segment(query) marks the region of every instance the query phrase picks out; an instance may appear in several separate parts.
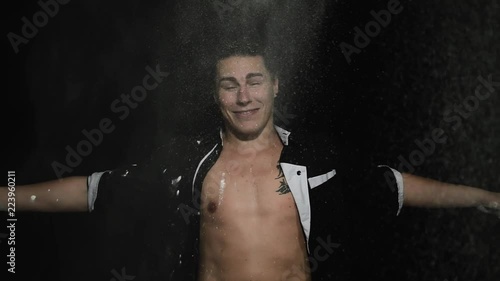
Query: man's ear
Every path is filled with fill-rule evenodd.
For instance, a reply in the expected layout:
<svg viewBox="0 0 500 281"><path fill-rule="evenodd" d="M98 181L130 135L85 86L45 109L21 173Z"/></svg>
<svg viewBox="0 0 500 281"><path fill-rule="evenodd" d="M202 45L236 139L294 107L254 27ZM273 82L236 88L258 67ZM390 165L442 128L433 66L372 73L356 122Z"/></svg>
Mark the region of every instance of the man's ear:
<svg viewBox="0 0 500 281"><path fill-rule="evenodd" d="M273 92L275 97L276 97L279 91L279 81L278 77L275 77L273 85Z"/></svg>
<svg viewBox="0 0 500 281"><path fill-rule="evenodd" d="M216 105L219 105L218 94L217 89L213 89L211 95L212 93L212 96Z"/></svg>

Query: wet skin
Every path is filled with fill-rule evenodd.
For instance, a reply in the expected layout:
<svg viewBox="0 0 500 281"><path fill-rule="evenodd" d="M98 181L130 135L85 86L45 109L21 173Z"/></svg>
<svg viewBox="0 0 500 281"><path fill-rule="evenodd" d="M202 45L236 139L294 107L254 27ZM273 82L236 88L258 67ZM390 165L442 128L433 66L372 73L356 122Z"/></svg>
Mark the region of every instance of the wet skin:
<svg viewBox="0 0 500 281"><path fill-rule="evenodd" d="M200 242L201 257L199 272L200 280L311 280L309 276L305 241L294 199L277 165L283 145L274 128L272 116L275 95L278 89L278 79L272 79L260 56L233 56L219 62L218 67L217 85L218 89L216 99L219 105L225 124L224 142L220 157L205 177L202 188Z"/></svg>

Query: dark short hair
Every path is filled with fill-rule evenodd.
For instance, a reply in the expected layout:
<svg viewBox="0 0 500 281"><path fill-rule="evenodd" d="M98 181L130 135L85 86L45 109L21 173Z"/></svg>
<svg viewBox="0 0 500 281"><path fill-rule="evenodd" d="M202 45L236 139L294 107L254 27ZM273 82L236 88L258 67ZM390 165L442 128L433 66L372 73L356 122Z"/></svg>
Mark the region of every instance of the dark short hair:
<svg viewBox="0 0 500 281"><path fill-rule="evenodd" d="M217 63L222 60L234 56L262 56L264 61L264 65L271 75L272 79L276 78L279 72L277 67L277 63L275 57L271 52L270 48L268 48L266 43L263 39L247 36L246 36L235 39L226 38L219 41L216 48L213 64L214 77L216 77L217 72Z"/></svg>

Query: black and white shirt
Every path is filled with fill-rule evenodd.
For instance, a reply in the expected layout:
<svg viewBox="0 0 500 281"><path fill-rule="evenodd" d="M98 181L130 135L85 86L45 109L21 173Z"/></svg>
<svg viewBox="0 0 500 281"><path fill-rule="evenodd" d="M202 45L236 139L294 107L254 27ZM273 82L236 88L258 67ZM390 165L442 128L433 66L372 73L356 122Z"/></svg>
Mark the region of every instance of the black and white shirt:
<svg viewBox="0 0 500 281"><path fill-rule="evenodd" d="M142 245L131 252L138 256L135 275L141 275L147 278L164 278L161 280L196 280L199 248L200 197L203 180L220 155L223 143L220 130L202 134L199 138L179 138L158 149L147 162L109 171L95 173L88 177L88 211L103 212L109 217L124 216L121 229L135 230L141 223L148 232L137 231L133 239ZM371 231L389 219L396 217L402 208L404 191L402 175L397 171L387 166L368 163L361 160L354 166L345 165L343 161L348 153L343 152L329 139L316 136L296 137L285 129L274 126L284 145L279 164L295 201L307 246L313 280L348 279L355 265L350 254L358 245L360 232ZM158 264L144 268L143 263Z"/></svg>

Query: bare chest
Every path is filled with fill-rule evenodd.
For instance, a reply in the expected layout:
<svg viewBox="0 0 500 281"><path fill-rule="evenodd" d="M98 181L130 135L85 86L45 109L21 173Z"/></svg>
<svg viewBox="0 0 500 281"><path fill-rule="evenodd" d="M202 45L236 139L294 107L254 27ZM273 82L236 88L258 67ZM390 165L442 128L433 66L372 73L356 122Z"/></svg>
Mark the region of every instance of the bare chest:
<svg viewBox="0 0 500 281"><path fill-rule="evenodd" d="M279 155L261 157L257 156L252 159L236 159L229 157L221 157L208 173L203 182L201 201L202 218L209 219L213 221L228 222L235 218L253 220L262 219L296 218L296 208L292 194L278 164Z"/></svg>
<svg viewBox="0 0 500 281"><path fill-rule="evenodd" d="M278 280L286 270L292 267L306 268L306 248L296 204L281 170L278 166L279 152L259 155L249 158L222 153L216 163L209 171L204 179L201 194L201 216L200 239L201 251L200 280L239 280L255 278L261 280Z"/></svg>

